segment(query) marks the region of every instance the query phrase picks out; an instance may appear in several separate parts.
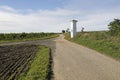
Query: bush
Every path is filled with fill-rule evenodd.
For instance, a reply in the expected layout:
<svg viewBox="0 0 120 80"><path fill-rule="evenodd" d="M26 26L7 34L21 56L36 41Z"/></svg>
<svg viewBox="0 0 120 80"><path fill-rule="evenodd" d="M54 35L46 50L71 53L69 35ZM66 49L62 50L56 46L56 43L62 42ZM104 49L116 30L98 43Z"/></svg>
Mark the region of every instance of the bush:
<svg viewBox="0 0 120 80"><path fill-rule="evenodd" d="M110 22L108 26L109 26L109 31L111 35L120 35L120 20L118 19L114 19L114 21Z"/></svg>
<svg viewBox="0 0 120 80"><path fill-rule="evenodd" d="M20 40L29 39L40 38L52 36L56 33L28 33L22 32L24 33L0 33L0 40L5 40L3 41L12 40Z"/></svg>

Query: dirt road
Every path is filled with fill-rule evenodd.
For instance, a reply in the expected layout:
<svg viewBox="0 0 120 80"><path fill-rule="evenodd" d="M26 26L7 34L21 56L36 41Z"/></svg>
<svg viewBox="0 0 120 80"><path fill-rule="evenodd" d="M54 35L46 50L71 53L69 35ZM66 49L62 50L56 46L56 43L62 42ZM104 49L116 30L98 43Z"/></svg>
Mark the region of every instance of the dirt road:
<svg viewBox="0 0 120 80"><path fill-rule="evenodd" d="M21 44L30 44L45 45L50 46L52 49L54 63L54 67L53 68L55 80L120 80L120 62L117 61L113 59L99 53L95 51L85 47L79 45L65 40L63 35L60 36L60 37L53 39L44 40L36 41L32 41L22 42L2 44L0 45L4 45Z"/></svg>
<svg viewBox="0 0 120 80"><path fill-rule="evenodd" d="M76 44L68 41L62 38L65 37L61 35L60 38L59 38L55 40L56 44L56 52L53 54L55 54L54 61L54 68L55 80L120 80L120 62L118 62L110 58L99 53L95 51L82 46Z"/></svg>

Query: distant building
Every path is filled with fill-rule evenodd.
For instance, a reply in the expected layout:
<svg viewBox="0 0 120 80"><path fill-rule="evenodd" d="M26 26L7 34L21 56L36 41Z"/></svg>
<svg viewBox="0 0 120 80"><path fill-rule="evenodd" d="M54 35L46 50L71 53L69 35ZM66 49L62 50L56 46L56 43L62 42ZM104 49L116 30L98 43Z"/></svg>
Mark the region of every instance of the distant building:
<svg viewBox="0 0 120 80"><path fill-rule="evenodd" d="M76 35L77 31L77 27L76 29L77 23L76 25L77 21L78 20L71 20L71 38L72 38Z"/></svg>

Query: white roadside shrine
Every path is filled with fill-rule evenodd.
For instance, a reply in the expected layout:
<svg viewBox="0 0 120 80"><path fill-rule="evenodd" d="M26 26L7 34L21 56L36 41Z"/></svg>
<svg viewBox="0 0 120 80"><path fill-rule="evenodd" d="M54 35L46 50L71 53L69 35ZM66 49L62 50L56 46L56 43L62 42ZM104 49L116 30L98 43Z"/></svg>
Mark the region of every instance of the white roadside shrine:
<svg viewBox="0 0 120 80"><path fill-rule="evenodd" d="M71 20L71 38L72 38L76 35L77 31L77 27L76 29L77 23L76 25L77 21L78 20L73 20L75 19Z"/></svg>

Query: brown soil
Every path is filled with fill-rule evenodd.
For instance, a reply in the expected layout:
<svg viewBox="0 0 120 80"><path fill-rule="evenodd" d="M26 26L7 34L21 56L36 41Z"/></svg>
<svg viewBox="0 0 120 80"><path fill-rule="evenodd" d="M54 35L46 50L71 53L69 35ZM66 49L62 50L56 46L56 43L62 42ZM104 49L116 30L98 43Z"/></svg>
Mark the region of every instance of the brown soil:
<svg viewBox="0 0 120 80"><path fill-rule="evenodd" d="M0 46L0 80L6 80L10 79L13 80L17 80L21 72L25 72L28 68L29 61L33 59L35 55L35 53L36 53L38 49L37 46L33 45L20 44L18 45L14 45Z"/></svg>

